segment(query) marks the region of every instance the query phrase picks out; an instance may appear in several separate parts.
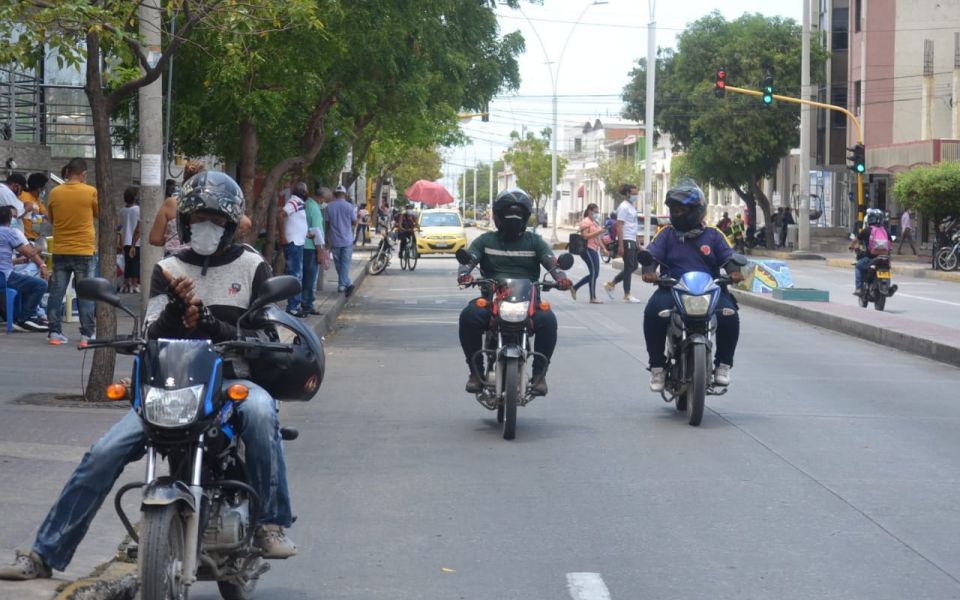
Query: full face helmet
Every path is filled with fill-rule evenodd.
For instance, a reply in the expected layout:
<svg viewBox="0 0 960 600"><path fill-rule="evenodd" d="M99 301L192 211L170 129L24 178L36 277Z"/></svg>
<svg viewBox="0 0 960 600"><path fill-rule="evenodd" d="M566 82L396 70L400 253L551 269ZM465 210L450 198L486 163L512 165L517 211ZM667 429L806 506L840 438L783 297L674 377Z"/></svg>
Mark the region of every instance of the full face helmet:
<svg viewBox="0 0 960 600"><path fill-rule="evenodd" d="M184 183L177 203L177 222L180 238L183 243L189 243L191 239L190 219L193 214L201 212L225 216L224 232L217 249L221 250L231 244L244 212L244 197L241 188L230 176L218 171L203 171L193 176Z"/></svg>
<svg viewBox="0 0 960 600"><path fill-rule="evenodd" d="M499 193L493 205L494 223L500 233L507 239L518 239L524 232L533 210L533 204L529 195L520 188L512 188Z"/></svg>
<svg viewBox="0 0 960 600"><path fill-rule="evenodd" d="M670 212L670 218L672 227L679 232L683 233L697 229L701 227L706 210L706 200L702 191L692 179L684 179L676 186L670 189L666 195L665 202Z"/></svg>
<svg viewBox="0 0 960 600"><path fill-rule="evenodd" d="M883 220L883 214L881 210L876 208L868 208L865 216L867 225L881 225Z"/></svg>
<svg viewBox="0 0 960 600"><path fill-rule="evenodd" d="M243 324L255 330L265 341L289 344L293 350L287 351L263 349L258 351L258 356L250 358L250 380L261 386L276 400L299 401L309 401L315 396L323 381L325 370L325 355L322 341L304 321L273 305L269 305L256 312Z"/></svg>

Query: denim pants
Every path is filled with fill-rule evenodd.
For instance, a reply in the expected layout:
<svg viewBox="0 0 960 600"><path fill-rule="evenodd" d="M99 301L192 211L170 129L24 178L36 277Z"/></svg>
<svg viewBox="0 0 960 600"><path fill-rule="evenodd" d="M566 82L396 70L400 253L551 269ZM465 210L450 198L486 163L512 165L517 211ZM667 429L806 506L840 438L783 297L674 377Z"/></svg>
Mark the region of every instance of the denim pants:
<svg viewBox="0 0 960 600"><path fill-rule="evenodd" d="M866 255L856 261L855 266L855 290L860 290L865 276L868 270L872 257Z"/></svg>
<svg viewBox="0 0 960 600"><path fill-rule="evenodd" d="M468 365L474 354L482 348L483 342L483 334L489 327L493 307L488 306L484 308L478 307L475 301L471 301L461 312L459 320L459 338ZM551 358L556 346L558 325L556 317L552 310L537 310L533 314L534 347L535 351L544 355L547 359ZM541 374L546 370L547 366L545 359L540 356L534 356L532 368L534 374Z"/></svg>
<svg viewBox="0 0 960 600"><path fill-rule="evenodd" d="M648 352L649 366L653 368L662 368L666 366L665 348L670 318L659 317L658 312L676 307L671 291L659 287L651 296L646 305L644 313L644 336ZM732 366L739 335L740 322L736 304L728 293L721 292L716 309L717 322L715 351L715 364L724 364ZM734 309L734 314L730 316L722 316L722 310L726 308Z"/></svg>
<svg viewBox="0 0 960 600"><path fill-rule="evenodd" d="M300 305L302 310L308 311L314 309L314 304L316 297L316 290L320 264L317 263L317 250L304 247L302 253L302 297Z"/></svg>
<svg viewBox="0 0 960 600"><path fill-rule="evenodd" d="M49 332L54 333L62 333L62 305L71 273L74 278L74 283L81 279L96 276L96 256L64 255L53 254L53 264L47 309L49 324ZM78 300L80 323L80 334L86 336L92 336L95 331L95 305L93 301Z"/></svg>
<svg viewBox="0 0 960 600"><path fill-rule="evenodd" d="M141 419L132 409L89 449L72 475L38 531L32 550L57 571L67 567L101 505L126 465L144 457L146 440ZM259 495L262 502L258 524L276 524L288 528L293 521L276 404L267 392L251 382L242 380L226 380L224 384L242 383L249 388L249 398L237 405L234 421L246 448L245 459L249 482Z"/></svg>
<svg viewBox="0 0 960 600"><path fill-rule="evenodd" d="M600 268L600 258L598 250L586 246L580 256L588 266L588 274L574 285L574 289L578 289L587 283L589 285L590 297L591 300L596 299L596 283L599 276Z"/></svg>
<svg viewBox="0 0 960 600"><path fill-rule="evenodd" d="M332 247L332 253L334 262L338 275L338 291L345 291L348 287L352 286L352 282L349 271L351 265L353 246L344 246L342 247Z"/></svg>
<svg viewBox="0 0 960 600"><path fill-rule="evenodd" d="M285 260L285 274L293 276L302 282L303 278L303 247L290 242L283 247ZM301 292L288 299L286 311L291 312L299 310L301 303Z"/></svg>
<svg viewBox="0 0 960 600"><path fill-rule="evenodd" d="M47 283L43 279L14 272L5 278L0 272L0 287L7 287L17 290L20 307L16 315L7 315L7 319L16 322L20 322L35 317L43 295L47 290Z"/></svg>

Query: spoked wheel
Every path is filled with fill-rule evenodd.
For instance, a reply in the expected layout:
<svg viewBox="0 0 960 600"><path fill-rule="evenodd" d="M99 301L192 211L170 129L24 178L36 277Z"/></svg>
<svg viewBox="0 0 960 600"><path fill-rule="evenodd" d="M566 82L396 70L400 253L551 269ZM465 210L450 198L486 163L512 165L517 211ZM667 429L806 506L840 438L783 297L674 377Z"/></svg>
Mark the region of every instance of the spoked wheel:
<svg viewBox="0 0 960 600"><path fill-rule="evenodd" d="M940 270L949 271L957 269L958 263L957 253L953 252L953 246L950 247L942 248L937 254L936 258L937 266Z"/></svg>
<svg viewBox="0 0 960 600"><path fill-rule="evenodd" d="M139 554L140 558L140 583L142 600L186 600L188 592L181 582L181 570L183 561L185 529L177 504L146 508L142 514Z"/></svg>
<svg viewBox="0 0 960 600"><path fill-rule="evenodd" d="M367 268L369 274L373 275L377 275L383 272L387 265L389 256L384 250L379 250L368 263Z"/></svg>
<svg viewBox="0 0 960 600"><path fill-rule="evenodd" d="M688 389L688 396L690 404L689 424L692 426L698 426L701 422L704 410L706 390L706 380L708 365L706 347L701 344L692 345L692 374L690 386Z"/></svg>
<svg viewBox="0 0 960 600"><path fill-rule="evenodd" d="M401 270L405 270L409 267L409 262L408 251L405 246L400 253L400 262Z"/></svg>
<svg viewBox="0 0 960 600"><path fill-rule="evenodd" d="M503 413L503 438L507 440L515 439L516 418L520 387L520 379L522 364L518 359L514 358L506 359L506 363L504 367L504 390L502 407Z"/></svg>
<svg viewBox="0 0 960 600"><path fill-rule="evenodd" d="M883 311L885 307L885 302L887 297L881 294L880 293L874 301L874 308L878 311Z"/></svg>
<svg viewBox="0 0 960 600"><path fill-rule="evenodd" d="M417 248L415 244L412 242L408 250L408 268L411 272L416 268L419 256Z"/></svg>

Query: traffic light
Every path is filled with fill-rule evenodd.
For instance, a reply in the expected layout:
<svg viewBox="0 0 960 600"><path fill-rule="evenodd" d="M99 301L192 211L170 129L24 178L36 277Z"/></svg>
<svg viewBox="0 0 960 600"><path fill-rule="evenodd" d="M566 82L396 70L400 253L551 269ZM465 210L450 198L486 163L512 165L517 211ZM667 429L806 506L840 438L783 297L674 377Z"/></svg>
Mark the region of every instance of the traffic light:
<svg viewBox="0 0 960 600"><path fill-rule="evenodd" d="M718 69L716 76L715 89L714 91L717 98L722 98L725 96L726 82L726 70L722 67Z"/></svg>
<svg viewBox="0 0 960 600"><path fill-rule="evenodd" d="M774 94L773 75L767 75L764 79L762 89L762 100L765 105L770 106L774 99Z"/></svg>
<svg viewBox="0 0 960 600"><path fill-rule="evenodd" d="M857 144L853 147L848 149L848 161L851 161L847 168L858 174L864 174L866 170L865 165L865 148L863 144Z"/></svg>

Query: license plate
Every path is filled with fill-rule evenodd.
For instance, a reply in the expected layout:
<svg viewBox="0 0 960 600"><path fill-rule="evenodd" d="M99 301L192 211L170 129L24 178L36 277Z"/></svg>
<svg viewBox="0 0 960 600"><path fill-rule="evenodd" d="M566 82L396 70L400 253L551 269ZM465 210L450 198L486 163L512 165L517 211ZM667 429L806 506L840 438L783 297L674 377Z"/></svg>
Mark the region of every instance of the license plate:
<svg viewBox="0 0 960 600"><path fill-rule="evenodd" d="M448 248L452 246L452 244L451 243L443 242L436 242L432 245L436 248Z"/></svg>
<svg viewBox="0 0 960 600"><path fill-rule="evenodd" d="M890 279L892 275L888 272L879 271L881 272L877 272L877 277L880 279Z"/></svg>

